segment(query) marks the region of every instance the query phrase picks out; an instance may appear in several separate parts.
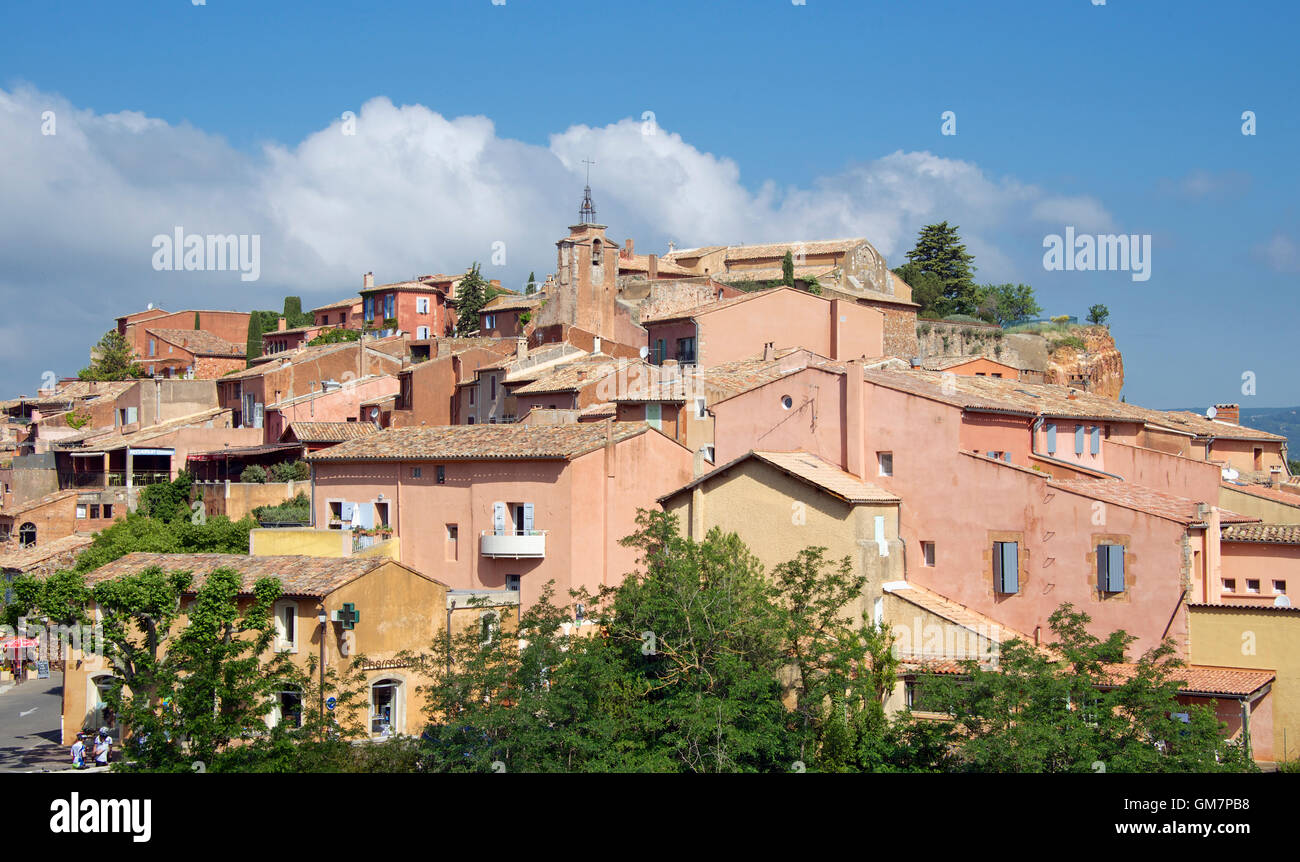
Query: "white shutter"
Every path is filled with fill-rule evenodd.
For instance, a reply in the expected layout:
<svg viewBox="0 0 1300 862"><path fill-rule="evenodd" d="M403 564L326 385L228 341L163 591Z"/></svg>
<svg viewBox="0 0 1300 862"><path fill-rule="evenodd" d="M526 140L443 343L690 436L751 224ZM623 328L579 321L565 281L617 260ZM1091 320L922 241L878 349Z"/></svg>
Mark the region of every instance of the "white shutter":
<svg viewBox="0 0 1300 862"><path fill-rule="evenodd" d="M493 530L496 535L505 535L506 515L506 504L503 502L493 502Z"/></svg>
<svg viewBox="0 0 1300 862"><path fill-rule="evenodd" d="M534 504L530 502L523 504L523 528L526 535L531 535L534 529Z"/></svg>

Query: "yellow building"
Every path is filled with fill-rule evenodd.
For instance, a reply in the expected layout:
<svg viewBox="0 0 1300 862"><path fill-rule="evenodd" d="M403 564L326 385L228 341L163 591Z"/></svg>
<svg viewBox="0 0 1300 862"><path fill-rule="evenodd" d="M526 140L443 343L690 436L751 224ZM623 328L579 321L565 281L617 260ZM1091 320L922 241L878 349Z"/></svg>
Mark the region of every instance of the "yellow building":
<svg viewBox="0 0 1300 862"><path fill-rule="evenodd" d="M483 614L501 614L506 605L517 605L517 593L494 591L488 596L493 608L476 606L444 584L382 555L339 558L296 556L248 556L229 554L176 554L132 553L87 575L87 585L135 574L156 565L166 571L188 571L194 574L193 590L201 586L207 575L218 568L233 568L242 578L241 605L251 602L253 585L262 578L278 578L284 591L274 607L276 631L274 651L288 653L296 664L305 668L312 655L341 676L356 656L365 656L366 715L339 716L341 722L362 718L371 737L422 732L424 700L416 689L428 683L400 654L407 652L427 652L438 637L444 637L449 619L454 632L479 623ZM96 728L106 722L103 694L111 685L113 674L104 657L76 648L69 653L64 680L62 733L64 744L71 744L79 730ZM301 694L281 693L281 703L268 705L268 722L294 711L321 707L302 703ZM173 634L186 625L185 607L193 600L193 591L182 602L182 613L173 628ZM358 615L351 625L346 619L345 604Z"/></svg>
<svg viewBox="0 0 1300 862"><path fill-rule="evenodd" d="M1194 665L1257 669L1275 672L1275 679L1268 699L1271 703L1271 720L1265 728L1257 722L1250 729L1255 759L1263 761L1294 760L1300 757L1300 608L1288 606L1204 604L1191 604L1190 609L1190 662Z"/></svg>

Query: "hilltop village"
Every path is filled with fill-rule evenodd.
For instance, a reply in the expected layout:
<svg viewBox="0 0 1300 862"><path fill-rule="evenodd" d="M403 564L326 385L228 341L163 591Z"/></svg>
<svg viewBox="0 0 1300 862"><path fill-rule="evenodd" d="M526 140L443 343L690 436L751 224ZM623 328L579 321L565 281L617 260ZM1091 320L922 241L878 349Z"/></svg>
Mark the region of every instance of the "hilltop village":
<svg viewBox="0 0 1300 862"><path fill-rule="evenodd" d="M1300 485L1289 472L1285 438L1239 425L1237 403L1221 403L1208 415L1152 409L1118 400L1123 368L1105 328L1081 329L1080 339L1113 358L1071 368L993 325L919 320L911 289L866 238L679 249L644 255L585 217L556 241L555 271L520 293L494 288L472 321L456 311L478 269L380 284L366 272L356 293L303 313L308 322L281 317L249 358L250 312L150 308L117 317L115 329L144 376L121 380L67 379L4 403L0 565L8 579L69 569L100 531L135 512L147 488L190 476L193 519L256 517L247 555L131 553L89 573L92 584L155 566L204 573L231 566L250 584L268 574L284 585L275 609L277 648L334 665L362 652L373 733L419 733L418 679L399 657L453 628L476 627L485 615L531 606L551 581L558 592L616 586L638 561L624 543L645 508L672 512L684 534L699 540L714 528L736 533L769 568L810 544L849 560L866 584L855 605L863 619L892 625L903 657L890 709L912 706L917 675L956 673L951 632L968 636L975 655L991 655L1006 641L1044 642L1051 613L1065 602L1089 613L1098 634L1123 629L1135 637L1131 655L1170 639L1183 661L1180 700L1214 704L1219 718L1264 762L1291 757L1300 738L1300 655L1293 649L1300 621L1287 585L1300 587ZM87 659L65 666L63 741L103 720L106 666Z"/></svg>

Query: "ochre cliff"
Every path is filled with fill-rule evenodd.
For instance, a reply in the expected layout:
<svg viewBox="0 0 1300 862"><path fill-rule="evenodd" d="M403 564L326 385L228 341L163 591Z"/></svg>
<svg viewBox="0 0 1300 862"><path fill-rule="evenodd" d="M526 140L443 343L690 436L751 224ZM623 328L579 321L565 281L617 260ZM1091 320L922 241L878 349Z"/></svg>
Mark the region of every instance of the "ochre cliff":
<svg viewBox="0 0 1300 862"><path fill-rule="evenodd" d="M1085 346L1082 350L1069 341L1055 343L1054 348L1049 344L1051 350L1045 375L1045 382L1067 384L1084 382L1088 391L1118 399L1124 383L1123 358L1107 328L1098 326L1088 326L1071 330L1070 335L1082 340Z"/></svg>

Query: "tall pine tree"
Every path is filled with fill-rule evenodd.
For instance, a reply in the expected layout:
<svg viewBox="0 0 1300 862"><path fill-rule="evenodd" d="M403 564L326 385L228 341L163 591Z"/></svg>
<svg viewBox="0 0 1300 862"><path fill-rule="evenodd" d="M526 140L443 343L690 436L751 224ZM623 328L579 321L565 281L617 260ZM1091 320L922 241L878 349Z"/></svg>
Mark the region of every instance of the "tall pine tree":
<svg viewBox="0 0 1300 862"><path fill-rule="evenodd" d="M977 309L976 285L973 280L973 255L968 254L958 234L958 227L944 222L921 228L915 248L907 253L908 262L916 272L933 274L943 286L943 300L936 303L936 311L946 314L958 313L974 314Z"/></svg>
<svg viewBox="0 0 1300 862"><path fill-rule="evenodd" d="M530 271L530 273L525 290L525 295L531 295L537 292L536 281L534 272Z"/></svg>
<svg viewBox="0 0 1300 862"><path fill-rule="evenodd" d="M246 348L247 359L251 360L262 355L263 324L259 313L254 312L250 318Z"/></svg>
<svg viewBox="0 0 1300 862"><path fill-rule="evenodd" d="M479 312L489 299L488 292L489 285L480 273L480 266L476 261L468 273L460 282L456 289L456 297L454 304L457 317L456 334L462 336L472 335L479 331Z"/></svg>

